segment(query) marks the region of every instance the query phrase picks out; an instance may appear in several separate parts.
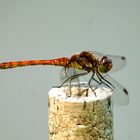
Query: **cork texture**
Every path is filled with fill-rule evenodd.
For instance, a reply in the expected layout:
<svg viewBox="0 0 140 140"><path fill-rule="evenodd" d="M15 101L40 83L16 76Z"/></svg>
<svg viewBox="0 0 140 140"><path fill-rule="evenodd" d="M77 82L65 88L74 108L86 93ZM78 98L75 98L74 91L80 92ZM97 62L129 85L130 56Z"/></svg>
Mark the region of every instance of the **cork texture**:
<svg viewBox="0 0 140 140"><path fill-rule="evenodd" d="M54 88L50 90L49 95L49 107L48 111L49 117L49 140L113 140L113 115L112 111L111 94L112 94L110 90L106 88L101 88L96 91L97 95L91 91L87 91L89 92L87 98L83 92L83 96L79 97L74 96L70 97L67 97L67 96L64 89L62 88Z"/></svg>

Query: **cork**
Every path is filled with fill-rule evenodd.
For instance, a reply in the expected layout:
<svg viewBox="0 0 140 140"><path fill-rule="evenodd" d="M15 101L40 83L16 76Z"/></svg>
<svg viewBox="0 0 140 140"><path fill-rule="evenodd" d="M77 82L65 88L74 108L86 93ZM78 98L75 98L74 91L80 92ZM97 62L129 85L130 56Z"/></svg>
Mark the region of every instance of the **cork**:
<svg viewBox="0 0 140 140"><path fill-rule="evenodd" d="M70 89L67 87L62 87L60 88L52 88L49 92L48 94L49 98L49 106L48 110L49 120L49 140L113 140L113 115L112 102L111 98L112 92L109 88L104 87L100 87L95 90L95 92L93 92L93 90L80 87L80 90L76 88L78 87L73 87L71 92L73 93L69 97L67 91ZM77 93L81 92L79 96L79 94Z"/></svg>

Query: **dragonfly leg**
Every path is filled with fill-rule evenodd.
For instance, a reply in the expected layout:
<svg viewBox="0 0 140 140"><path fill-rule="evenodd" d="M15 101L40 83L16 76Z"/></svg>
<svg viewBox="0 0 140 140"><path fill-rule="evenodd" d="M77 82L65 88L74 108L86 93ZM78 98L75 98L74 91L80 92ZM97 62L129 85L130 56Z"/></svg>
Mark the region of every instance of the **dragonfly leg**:
<svg viewBox="0 0 140 140"><path fill-rule="evenodd" d="M81 96L82 93L86 92L86 98L88 95L88 89L83 89L81 92L80 90L79 86L80 88L80 83L78 78L87 74L88 74L88 72L84 72L84 73L77 74L72 76L70 80L70 85L71 83L71 81L77 78L78 79L78 83L77 88L78 86L78 92L77 96Z"/></svg>
<svg viewBox="0 0 140 140"><path fill-rule="evenodd" d="M99 85L102 84L102 83L105 84L107 87L109 87L110 89L113 90L113 88L116 88L108 81L98 71L96 71L96 75L99 80L99 81L94 78L95 72L94 71L89 81L88 84L90 88L95 93L95 96L96 96L96 92L95 91L97 89L97 87L95 89L92 89L92 86L90 85L92 80L93 80L98 83ZM103 80L105 80L103 81ZM104 81L106 81L104 82ZM108 84L107 83L108 83ZM112 87L111 87L112 86ZM113 87L113 88L112 87Z"/></svg>
<svg viewBox="0 0 140 140"><path fill-rule="evenodd" d="M85 75L89 73L87 72L83 72L85 73L81 73L73 75L69 77L65 80L64 80L60 86L58 86L59 88L63 86L65 83L69 81L70 83L70 97L71 95L71 81L77 78ZM78 86L80 86L79 84ZM78 81L78 83L79 83L79 82Z"/></svg>
<svg viewBox="0 0 140 140"><path fill-rule="evenodd" d="M80 83L78 78L87 74L89 73L85 72L84 73L76 74L70 77L72 78L68 81L70 81L70 97L71 95L71 81L77 78L78 80L78 86L77 86L78 88L78 92L77 96L81 96L81 92L82 93L86 91L86 96L87 94L87 89L80 91L80 87L79 89L80 85Z"/></svg>
<svg viewBox="0 0 140 140"><path fill-rule="evenodd" d="M97 87L93 89L91 85L91 81L93 80L99 84L100 84L102 83L94 78L95 74L95 71L93 71L93 73L89 81L88 82L89 87L94 93L96 97L96 92L95 91Z"/></svg>
<svg viewBox="0 0 140 140"><path fill-rule="evenodd" d="M59 87L60 88L61 87L67 82L74 79L85 75L89 73L87 72L83 72L85 73L76 74L69 77L63 81Z"/></svg>
<svg viewBox="0 0 140 140"><path fill-rule="evenodd" d="M95 72L94 71L88 83L88 85L90 85L92 80L94 80L96 83L101 84L101 81L96 80L94 77L95 76Z"/></svg>
<svg viewBox="0 0 140 140"><path fill-rule="evenodd" d="M97 71L96 70L96 74L98 78L102 85L102 82L104 84L112 90L113 90L114 87L115 89L114 85L113 85L108 81Z"/></svg>

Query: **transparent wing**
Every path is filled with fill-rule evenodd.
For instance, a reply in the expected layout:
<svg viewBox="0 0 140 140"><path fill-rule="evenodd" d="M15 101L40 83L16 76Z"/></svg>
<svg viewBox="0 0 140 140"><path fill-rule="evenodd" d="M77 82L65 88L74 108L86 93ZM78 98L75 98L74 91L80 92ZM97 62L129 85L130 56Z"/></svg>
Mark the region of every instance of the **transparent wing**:
<svg viewBox="0 0 140 140"><path fill-rule="evenodd" d="M66 79L67 79L71 77L73 75L77 74L76 69L69 67L71 68L62 68L59 75L60 76L60 80L62 84ZM77 79L73 79L76 80L77 82Z"/></svg>
<svg viewBox="0 0 140 140"><path fill-rule="evenodd" d="M75 83L77 85L80 83L85 81L85 79L82 77L88 74L89 73L83 70L79 70L71 67L68 68L62 68L60 72L60 79L61 83L65 83L65 85L67 85ZM87 81L87 78L86 80Z"/></svg>
<svg viewBox="0 0 140 140"><path fill-rule="evenodd" d="M113 95L112 95L114 103L116 104L123 105L128 104L129 100L128 92L127 91L120 83L115 80L110 76L108 74L104 76L105 79L111 83L114 87L113 91Z"/></svg>
<svg viewBox="0 0 140 140"><path fill-rule="evenodd" d="M126 62L126 58L123 56L111 55L99 52L95 52L97 51L93 52L92 52L94 56L95 54L96 58L100 60L103 56L106 56L112 60L113 66L111 70L108 72L113 72L121 69L125 66Z"/></svg>
<svg viewBox="0 0 140 140"><path fill-rule="evenodd" d="M89 86L90 85L86 85L88 82L91 76L90 74L86 73L85 77L81 74L83 74L86 72L82 70L78 70L73 68L63 68L60 72L60 79L62 84L65 81L66 81L64 85L70 85L71 82L73 86L73 83L76 83L76 87L80 81L81 84L81 80L84 84L85 82L85 86ZM113 85L113 96L112 94L113 101L115 104L122 105L128 104L129 100L128 92L127 91L120 83L115 80L110 76L107 74L103 75L102 75L105 79ZM93 85L95 87L97 86L98 88L99 84L98 84L93 80L92 86ZM77 76L73 79L71 81L71 77L76 76L74 75L79 75ZM98 79L95 74L94 78L98 81ZM65 80L69 79L68 81Z"/></svg>

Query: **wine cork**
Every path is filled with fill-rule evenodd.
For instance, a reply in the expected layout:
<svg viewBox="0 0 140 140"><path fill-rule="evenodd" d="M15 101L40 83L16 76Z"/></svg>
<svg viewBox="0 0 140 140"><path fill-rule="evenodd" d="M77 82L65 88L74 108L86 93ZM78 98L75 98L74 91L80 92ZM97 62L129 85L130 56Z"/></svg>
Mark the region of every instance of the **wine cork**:
<svg viewBox="0 0 140 140"><path fill-rule="evenodd" d="M72 94L69 97L67 91L70 87L63 87L61 88L52 88L49 92L48 97L49 95L49 107L48 111L49 119L49 140L113 140L113 119L112 102L111 98L112 92L109 88L101 87L98 88L94 91L90 89L85 89L81 87L80 86L80 91L75 87L74 86L71 90ZM76 93L80 92L80 96Z"/></svg>

